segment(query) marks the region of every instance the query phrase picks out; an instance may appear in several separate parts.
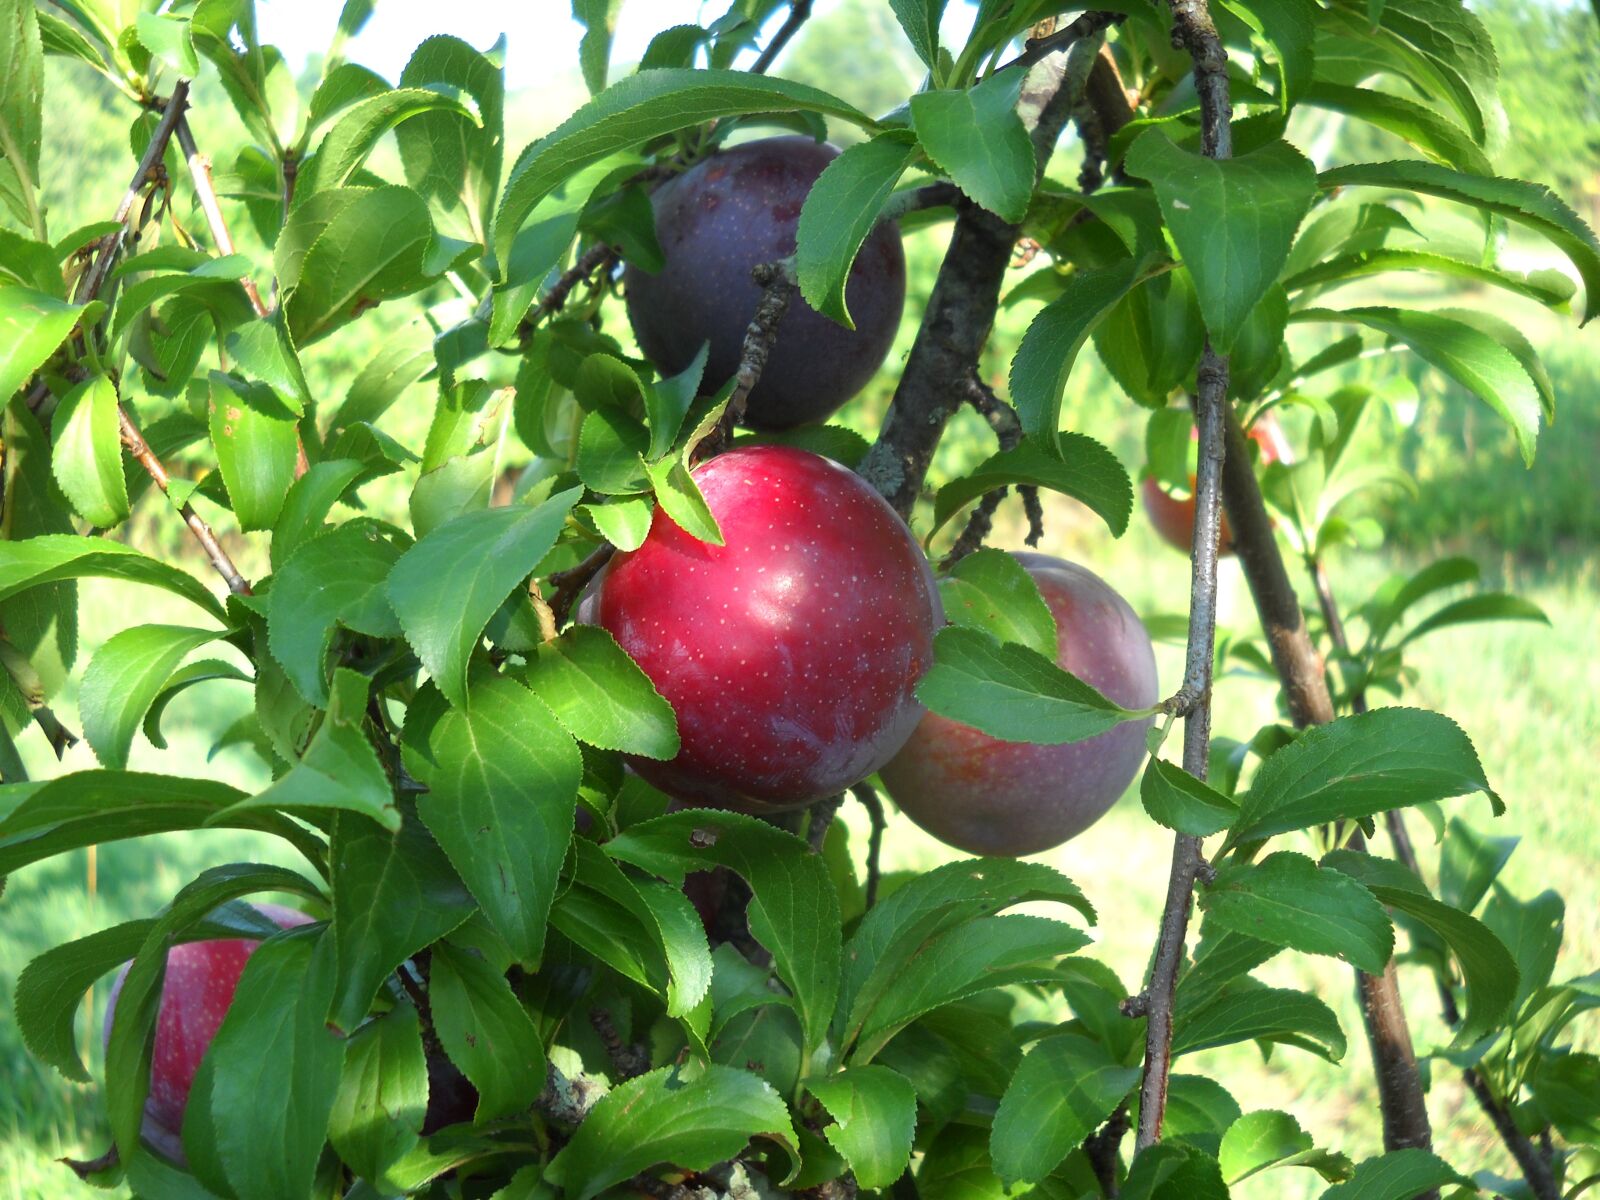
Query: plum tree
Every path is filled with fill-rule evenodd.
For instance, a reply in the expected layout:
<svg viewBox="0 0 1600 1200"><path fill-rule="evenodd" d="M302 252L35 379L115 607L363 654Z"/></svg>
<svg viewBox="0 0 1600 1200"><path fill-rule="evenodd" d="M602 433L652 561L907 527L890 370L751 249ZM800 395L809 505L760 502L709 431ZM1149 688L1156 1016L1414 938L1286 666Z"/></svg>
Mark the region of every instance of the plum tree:
<svg viewBox="0 0 1600 1200"><path fill-rule="evenodd" d="M1190 551L1193 535L1195 504L1193 492L1195 477L1190 474L1190 494L1186 497L1175 496L1153 477L1144 479L1141 491L1142 502L1150 522L1162 539L1186 554ZM1293 461L1293 453L1282 428L1270 413L1253 423L1247 435L1259 447L1261 464ZM1218 546L1219 554L1232 554L1233 540L1225 513L1221 519ZM1192 441L1199 436L1191 429Z"/></svg>
<svg viewBox="0 0 1600 1200"><path fill-rule="evenodd" d="M637 759L632 765L651 783L682 799L758 813L800 806L852 785L882 766L902 745L923 714L913 690L933 658L932 640L943 616L932 572L906 525L868 484L833 461L792 447L762 446L733 449L700 465L693 474L726 540L722 547L699 541L658 510L647 538L637 550L614 557L585 616L610 631L675 708L682 748L671 763Z"/></svg>
<svg viewBox="0 0 1600 1200"><path fill-rule="evenodd" d="M145 1105L143 1131L146 1140L170 1157L182 1161L181 1136L184 1115L195 1075L230 1006L247 960L260 944L258 940L240 938L197 941L176 945L167 955L152 1058L150 1086ZM308 923L311 918L298 911L273 904L260 904L253 907L284 929ZM103 1035L109 1045L117 1004L128 966L124 966L111 986Z"/></svg>
<svg viewBox="0 0 1600 1200"><path fill-rule="evenodd" d="M1038 745L1000 740L931 711L880 775L891 796L912 821L947 844L975 854L1017 856L1051 849L1084 831L1110 808L1132 781L1144 756L1147 720L1125 723L1086 741L1060 745ZM1158 698L1156 665L1148 632L1126 601L1100 578L1082 566L1043 554L1019 552L1016 556L1033 579L1058 624L1058 664L1127 708L1145 708Z"/></svg>
<svg viewBox="0 0 1600 1200"><path fill-rule="evenodd" d="M652 199L665 265L653 274L631 264L625 275L627 309L641 349L659 368L670 375L687 367L705 342L710 348L702 388L713 392L737 372L745 332L762 291L750 276L753 267L794 254L799 213L813 183L839 151L802 137L780 137L748 143L718 152L658 188ZM862 389L885 358L899 324L905 297L905 257L896 229L882 223L865 241L849 275L845 298L856 327L853 331L818 313L796 295L785 314L768 363L749 399L744 420L753 427L776 429L824 419Z"/></svg>

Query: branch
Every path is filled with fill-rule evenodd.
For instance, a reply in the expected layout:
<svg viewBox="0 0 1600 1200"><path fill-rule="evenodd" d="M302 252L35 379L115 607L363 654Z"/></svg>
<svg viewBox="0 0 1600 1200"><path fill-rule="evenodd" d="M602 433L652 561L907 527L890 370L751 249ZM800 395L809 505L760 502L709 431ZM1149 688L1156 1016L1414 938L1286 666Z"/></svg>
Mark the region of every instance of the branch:
<svg viewBox="0 0 1600 1200"><path fill-rule="evenodd" d="M852 789L854 796L867 810L871 826L867 856L865 890L865 907L870 910L875 905L880 881L880 858L883 835L886 827L886 819L880 799L875 789L869 783L861 783Z"/></svg>
<svg viewBox="0 0 1600 1200"><path fill-rule="evenodd" d="M598 271L610 271L620 259L617 249L603 242L591 247L565 272L556 281L526 317L519 322L517 331L520 338L527 338L538 323L545 317L562 310L571 292L580 284L588 280Z"/></svg>
<svg viewBox="0 0 1600 1200"><path fill-rule="evenodd" d="M908 516L921 488L947 421L964 400L995 319L1001 287L1020 229L962 196L956 200L957 219L919 330L879 435L857 472L887 499L902 517ZM1042 170L1081 92L1063 63L1050 62L1039 69L1055 75L1032 132L1038 172ZM1112 14L1100 14L1109 25Z"/></svg>
<svg viewBox="0 0 1600 1200"><path fill-rule="evenodd" d="M1117 1167L1121 1142L1129 1127L1129 1115L1126 1102L1117 1108L1099 1131L1084 1141L1084 1152L1091 1165L1104 1197L1114 1200L1118 1197Z"/></svg>
<svg viewBox="0 0 1600 1200"><path fill-rule="evenodd" d="M721 452L731 440L733 429L743 420L751 394L761 378L777 337L778 328L798 287L790 260L759 264L751 270L751 278L764 289L744 337L739 365L734 377L734 386L723 415L713 430L695 450L695 457L704 458Z"/></svg>
<svg viewBox="0 0 1600 1200"><path fill-rule="evenodd" d="M1012 406L1001 400L975 374L967 381L965 400L983 416L995 433L1002 451L1013 449L1021 440L1023 433L1019 417ZM981 548L991 529L994 515L1009 489L1002 486L985 493L970 516L962 532L941 563L941 569L947 572L964 558ZM1029 511L1031 546L1034 515L1031 507ZM1033 489L1033 505L1038 504L1037 491Z"/></svg>
<svg viewBox="0 0 1600 1200"><path fill-rule="evenodd" d="M828 831L842 805L844 797L842 793L816 802L809 809L806 839L812 850L820 854Z"/></svg>
<svg viewBox="0 0 1600 1200"><path fill-rule="evenodd" d="M1228 463L1224 473L1224 497L1235 549L1249 585L1293 722L1300 727L1330 722L1335 714L1321 659L1309 637L1298 600L1286 570L1245 445L1244 434L1236 415L1229 411L1227 423ZM1384 1145L1388 1149L1431 1146L1431 1125L1392 963L1381 976L1357 973L1363 1016L1373 1057L1384 1127ZM1437 1190L1423 1195L1437 1199Z"/></svg>
<svg viewBox="0 0 1600 1200"><path fill-rule="evenodd" d="M190 177L219 255L225 257L235 253L235 245L222 214L211 174L211 161L199 152L186 116L180 111L175 127L174 133L187 162ZM239 279L257 316L264 317L268 315L268 310L261 297L255 282L248 274Z"/></svg>
<svg viewBox="0 0 1600 1200"><path fill-rule="evenodd" d="M1507 1104L1495 1095L1485 1078L1473 1067L1463 1069L1465 1082L1519 1167L1537 1200L1559 1200L1560 1190L1549 1163L1542 1158L1530 1139L1518 1128ZM1309 555L1307 563L1332 643L1341 654L1349 655L1348 639L1326 568L1317 556ZM1390 809L1385 815L1397 858L1420 879L1420 866L1400 811ZM1443 971L1435 971L1442 1017L1451 1030L1459 1028L1461 1017L1448 977ZM1351 697L1351 708L1358 713L1368 711L1364 691L1358 689Z"/></svg>
<svg viewBox="0 0 1600 1200"><path fill-rule="evenodd" d="M638 1046L625 1043L619 1033L610 1012L604 1008L597 1007L590 1010L590 1020L606 1051L616 1075L616 1081L620 1083L643 1074L649 1067L648 1055Z"/></svg>
<svg viewBox="0 0 1600 1200"><path fill-rule="evenodd" d="M1098 11L1091 11L1081 15L1067 25L1043 37L1027 39L1021 54L991 70L988 74L992 75L1014 67L1028 68L1056 51L1068 48L1076 42L1099 33L1112 26L1121 24L1126 18L1126 14Z"/></svg>
<svg viewBox="0 0 1600 1200"><path fill-rule="evenodd" d="M126 233L128 219L154 169L161 161L186 104L190 83L185 79L179 79L166 103L159 122L113 217L120 227L105 238L94 261L80 283L79 302L84 303L96 298L107 280Z"/></svg>
<svg viewBox="0 0 1600 1200"><path fill-rule="evenodd" d="M605 566L616 552L616 548L608 543L597 549L575 566L566 570L553 573L547 580L553 589L549 603L557 629L566 622L573 603L587 585Z"/></svg>
<svg viewBox="0 0 1600 1200"><path fill-rule="evenodd" d="M901 191L890 197L881 210L877 224L893 223L912 213L938 208L950 208L956 205L961 194L954 184L940 181Z"/></svg>
<svg viewBox="0 0 1600 1200"><path fill-rule="evenodd" d="M768 70L789 41L810 16L812 7L812 0L792 0L789 13L784 23L761 53L750 69L751 73L762 74Z"/></svg>

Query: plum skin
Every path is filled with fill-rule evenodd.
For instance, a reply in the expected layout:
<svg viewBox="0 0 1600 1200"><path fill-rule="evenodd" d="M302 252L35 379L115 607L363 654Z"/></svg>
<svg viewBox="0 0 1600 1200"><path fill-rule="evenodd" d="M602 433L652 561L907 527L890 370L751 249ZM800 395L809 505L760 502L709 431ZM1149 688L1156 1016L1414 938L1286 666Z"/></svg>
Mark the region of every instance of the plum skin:
<svg viewBox="0 0 1600 1200"><path fill-rule="evenodd" d="M655 275L629 264L624 282L628 314L642 352L666 375L687 368L705 341L711 344L701 390L712 394L736 373L747 329L763 291L751 278L752 267L793 255L800 210L813 183L839 150L803 137L779 137L748 143L717 152L657 189L651 198L665 264ZM864 387L890 351L902 313L906 287L904 252L896 228L881 223L864 242L846 283L846 301L856 328L850 331L812 308L794 292L762 376L750 396L744 420L754 428L778 429L825 419Z"/></svg>
<svg viewBox="0 0 1600 1200"><path fill-rule="evenodd" d="M1156 479L1147 477L1142 483L1141 500L1152 526L1164 541L1187 554L1191 551L1196 505L1193 494L1196 478L1190 475L1191 496L1184 498L1172 496ZM1270 413L1249 428L1247 436L1260 447L1260 462L1264 465L1279 461L1294 462L1293 452L1281 428ZM1231 555L1235 550L1226 513L1220 515L1218 555ZM1198 431L1192 431L1192 440L1198 439Z"/></svg>
<svg viewBox="0 0 1600 1200"><path fill-rule="evenodd" d="M607 628L676 711L682 748L670 763L633 757L629 762L648 782L683 801L759 814L796 808L837 793L874 772L897 751L924 714L913 691L933 659L933 637L943 618L933 573L906 525L881 497L856 475L824 457L789 447L756 446L731 450L698 466L693 475L726 540L721 548L693 538L658 509L644 544L612 559L583 618Z"/></svg>
<svg viewBox="0 0 1600 1200"><path fill-rule="evenodd" d="M233 1000L245 963L261 942L252 938L202 940L176 945L168 952L157 1019L149 1090L141 1129L146 1141L173 1160L184 1162L181 1139L183 1119L196 1073ZM279 905L257 904L256 910L285 929L310 923L308 915ZM121 969L110 990L104 1027L104 1041L109 1044L118 997L130 963Z"/></svg>
<svg viewBox="0 0 1600 1200"><path fill-rule="evenodd" d="M1132 781L1146 753L1145 733L1153 718L1127 722L1083 742L1049 746L998 740L960 722L929 712L897 756L880 772L884 785L901 810L916 824L943 842L975 855L1018 856L1049 850L1080 834L1108 811ZM1017 553L1055 618L1058 629L1058 664L1127 708L1146 708L1157 702L1159 692L1153 646L1141 621L1122 597L1085 567L1043 554Z"/></svg>

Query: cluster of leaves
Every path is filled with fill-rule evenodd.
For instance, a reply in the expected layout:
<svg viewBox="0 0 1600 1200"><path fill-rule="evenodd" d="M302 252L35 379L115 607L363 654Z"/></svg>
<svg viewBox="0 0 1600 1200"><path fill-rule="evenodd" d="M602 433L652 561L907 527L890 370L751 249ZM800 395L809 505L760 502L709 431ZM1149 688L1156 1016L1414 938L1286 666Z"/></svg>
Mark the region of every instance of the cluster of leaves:
<svg viewBox="0 0 1600 1200"><path fill-rule="evenodd" d="M1568 208L1540 187L1493 176L1484 150L1496 125L1493 54L1476 19L1453 0L1310 4L1229 0L1214 15L1237 56L1238 157L1214 162L1196 151L1198 107L1162 7L1133 0L1112 45L1124 78L1150 101L1109 143L1113 186L1087 195L1037 177L1009 47L1061 4L984 0L964 46L940 45L942 2L893 0L929 84L879 121L818 89L729 68L782 3L739 0L717 21L658 34L638 71L607 84L616 0L578 0L589 103L505 166L502 52L429 37L393 85L341 56L371 4L348 0L319 82L303 104L280 53L258 42L251 0L0 2L0 201L23 229L0 231L0 396L5 396L5 542L0 545L0 875L91 843L221 825L276 834L302 854L301 871L238 864L204 873L164 911L47 952L18 983L17 1022L39 1058L84 1080L71 1029L83 990L131 958L107 1049L106 1094L122 1173L144 1197L594 1196L661 1165L726 1188L749 1164L790 1190L840 1178L882 1191L910 1171L926 1200L1036 1183L1066 1195L1211 1196L1270 1166L1317 1170L1334 1198L1398 1196L1469 1180L1422 1150L1352 1164L1277 1111L1247 1112L1213 1079L1175 1075L1164 1142L1127 1163L1098 1130L1126 1116L1144 1052L1143 1022L1120 1013L1128 991L1072 922L1007 911L1040 900L1095 918L1078 887L1042 865L978 860L884 883L870 910L842 827L829 828L819 854L793 831L735 814L668 810L623 760L674 756L674 713L608 634L551 611L549 581L605 546L637 547L657 507L705 541L721 537L687 467L722 398L700 396L701 364L663 380L598 325L609 274L547 302L564 268L601 246L647 269L661 262L646 189L750 125L852 123L867 135L823 172L801 213L794 272L812 306L848 324L843 287L857 250L898 192L940 178L1036 240L1046 253L1006 302L1045 302L1016 352L1009 384L1026 437L937 490L928 534L996 487L1023 482L1079 498L1120 535L1132 510L1128 472L1092 437L1059 431L1062 384L1089 340L1131 400L1151 408L1150 473L1183 487L1188 420L1168 400L1191 386L1205 338L1230 355L1240 404L1307 406L1317 421L1308 458L1267 474L1297 550L1312 558L1360 535L1340 457L1372 396L1310 393L1311 380L1382 345L1412 350L1502 413L1529 455L1554 401L1533 351L1509 323L1478 312L1324 307L1331 289L1392 270L1439 272L1561 308L1574 292L1566 277L1511 275L1491 257L1502 224L1524 225L1567 254L1600 307L1600 245ZM1340 1060L1348 1038L1319 998L1259 983L1249 972L1286 948L1383 971L1399 926L1465 1012L1442 1058L1478 1073L1527 1128L1595 1142L1597 1060L1568 1050L1569 1022L1600 999L1593 978L1552 985L1560 900L1517 901L1493 881L1510 847L1450 821L1437 897L1407 868L1342 849L1344 834L1384 812L1491 790L1470 742L1446 717L1395 707L1217 745L1210 784L1152 756L1139 790L1157 825L1222 840L1201 898L1201 941L1178 987L1176 1055L1249 1040ZM218 180L269 256L209 254L186 232L165 189L186 171L174 150L105 289L86 295L87 265L124 227L105 222L52 241L38 196L43 53L75 58L143 102L207 67L249 131ZM951 624L919 693L929 707L1011 741L1074 742L1136 717L1055 666L1056 626L1028 576L1005 554L979 552L945 581ZM181 1169L139 1141L166 950L223 933L264 935L190 1098ZM198 609L192 626L133 624L105 639L83 671L79 715L102 769L27 781L13 736L55 726L36 661L76 653L76 580L92 576L164 589ZM150 505L206 505L264 541L271 575L221 601L189 573L109 537L146 490L130 427L160 460L195 447L216 470L166 483ZM261 791L126 769L139 733L160 747L162 711L181 690L245 684L255 704L225 740L255 747L273 775ZM1468 576L1445 562L1371 600L1366 645L1338 660L1346 699L1404 682L1403 644L1451 621L1531 615L1511 598L1473 595L1396 634L1413 604ZM332 408L308 389L301 356L376 305L405 297L424 305L436 336L384 347ZM1283 135L1299 105L1339 112L1404 140L1421 158L1316 169ZM684 882L708 872L743 879L749 938L709 938ZM1443 197L1483 216L1482 254L1434 246L1398 195ZM403 391L422 379L438 398L423 445L404 446L378 424ZM263 892L295 895L317 922L275 933L240 900ZM446 1061L471 1082L476 1106L423 1128ZM404 526L363 512L363 488L396 474L410 486ZM537 457L509 504L490 505L499 464L513 436ZM1297 361L1289 326L1357 328ZM807 442L852 461L864 447L842 431L808 431ZM377 175L369 156L392 133L404 182ZM240 281L270 270L276 303L262 312ZM1320 857L1266 844L1304 832ZM132 127L138 152L157 130L148 111Z"/></svg>

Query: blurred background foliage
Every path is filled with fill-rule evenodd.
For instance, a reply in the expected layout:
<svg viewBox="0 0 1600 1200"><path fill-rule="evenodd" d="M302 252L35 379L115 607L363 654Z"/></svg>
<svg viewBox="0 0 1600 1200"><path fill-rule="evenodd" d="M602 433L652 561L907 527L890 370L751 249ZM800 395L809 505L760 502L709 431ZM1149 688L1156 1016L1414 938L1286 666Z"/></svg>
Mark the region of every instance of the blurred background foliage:
<svg viewBox="0 0 1600 1200"><path fill-rule="evenodd" d="M1488 585L1522 593L1546 609L1553 625L1510 624L1453 630L1418 646L1413 702L1451 713L1471 734L1511 810L1492 832L1523 837L1504 882L1525 898L1551 887L1568 896L1564 964L1571 973L1600 960L1600 913L1593 872L1600 855L1594 774L1600 735L1600 466L1600 344L1594 332L1498 293L1427 281L1406 294L1415 303L1489 308L1518 323L1543 356L1559 397L1557 422L1541 434L1536 464L1525 471L1503 421L1410 356L1394 353L1355 364L1325 388L1356 377L1384 384L1395 401L1365 435L1370 459L1399 465L1423 496L1376 494L1368 503L1382 542L1333 562L1340 597L1352 608L1385 577L1448 552L1477 557ZM97 895L88 895L82 854L19 871L0 902L0 1200L54 1200L73 1185L54 1157L98 1154L107 1140L98 1104L24 1053L8 1013L16 973L40 950L161 906L199 868L263 855L263 845L247 835L219 831L118 844L99 853ZM1538 0L1473 0L1496 40L1510 131L1495 159L1502 173L1547 183L1594 224L1600 208L1600 27L1586 5ZM57 237L112 212L128 176L130 104L87 70L49 58L43 175L52 233ZM1103 911L1102 954L1130 984L1142 974L1154 931L1170 840L1127 799L1104 821L1048 858L1082 885ZM883 0L842 0L809 24L778 66L782 74L829 89L870 112L889 111L917 87L922 71ZM1350 1070L1302 1055L1265 1060L1247 1046L1212 1052L1212 1063L1254 1107L1293 1107L1327 1144L1359 1157L1379 1149L1367 1053L1355 1037ZM1057 495L1047 502L1047 551L1083 562L1108 579L1146 616L1181 611L1186 600L1187 561L1158 540L1138 512L1126 537L1112 541L1100 522ZM171 747L164 753L140 740L130 763L261 786L257 759L238 749L213 749L250 703L246 688L221 701L215 689L178 698L163 724ZM380 348L402 338L424 351L436 330L457 319L447 294L391 304L320 343L304 359L312 391L330 407ZM1092 354L1083 355L1069 385L1064 421L1109 443L1135 475L1143 465L1144 412L1126 400ZM870 436L887 406L941 258L947 226L908 235L909 297L899 342L875 381L838 419ZM1463 1169L1510 1171L1497 1140L1453 1073L1441 1074L1431 1098L1440 1152ZM509 149L514 152L568 115L586 96L574 63L570 74L508 97ZM98 581L85 583L80 660L129 619L164 620L164 600ZM1290 136L1322 161L1405 157L1405 144L1330 116L1308 117ZM198 80L193 125L225 188L232 150L247 140L212 78ZM1346 971L1327 960L1285 955L1264 975L1323 994L1353 1034L1360 1027ZM1274 716L1271 682L1229 673L1218 683L1217 731L1243 737ZM147 499L120 535L151 552L203 563L166 506ZM934 481L989 454L992 435L977 417L963 411L942 444ZM885 851L886 868L925 866L952 853L897 818ZM423 380L382 421L393 435L417 445L432 413L432 384ZM1003 309L984 368L999 387L1034 306ZM1408 974L1407 1005L1420 1046L1444 1040L1428 975ZM1223 565L1222 618L1244 634L1255 617L1235 564ZM247 577L266 573L265 553L229 527L230 513L206 509ZM1565 264L1513 239L1501 247L1501 262L1526 271ZM378 516L404 508L404 484L364 492ZM1023 522L1008 501L992 543L1020 546ZM1064 184L1076 177L1078 151L1069 136L1049 174ZM631 343L620 304L605 309L606 331ZM1182 647L1161 647L1163 678L1177 679ZM265 254L242 218L233 227L244 253ZM84 1046L99 1058L99 1011L83 1025ZM53 706L75 727L75 684ZM27 739L29 769L59 770ZM66 769L95 765L82 744L67 753ZM177 195L182 218L198 225L185 183ZM370 163L380 173L398 174L392 149ZM1283 1196L1281 1173L1252 1193ZM450 29L447 10L415 38ZM1291 438L1303 437L1305 416L1287 413ZM1355 286L1340 294L1353 305L1376 294ZM1461 812L1480 826L1489 821L1486 805ZM857 838L866 827L852 805L845 816ZM566 4L540 0L564 24ZM152 413L176 401L140 397ZM177 472L197 476L200 463L178 461Z"/></svg>

